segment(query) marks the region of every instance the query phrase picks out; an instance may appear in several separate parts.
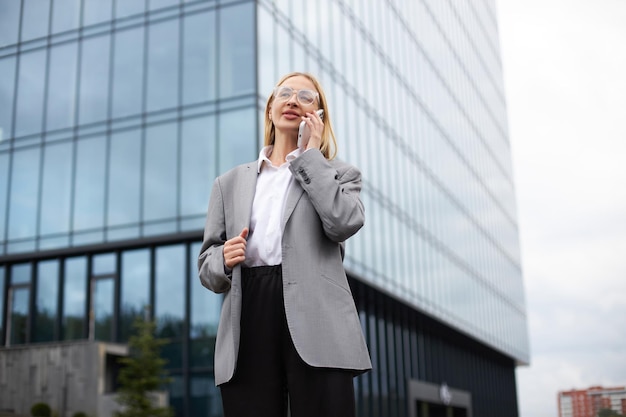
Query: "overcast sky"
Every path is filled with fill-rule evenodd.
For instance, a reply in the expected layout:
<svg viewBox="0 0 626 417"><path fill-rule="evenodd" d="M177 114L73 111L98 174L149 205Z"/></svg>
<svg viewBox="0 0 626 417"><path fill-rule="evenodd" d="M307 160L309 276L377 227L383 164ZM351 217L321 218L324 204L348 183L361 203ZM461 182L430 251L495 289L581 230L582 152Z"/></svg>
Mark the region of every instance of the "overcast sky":
<svg viewBox="0 0 626 417"><path fill-rule="evenodd" d="M557 391L575 388L586 388L593 385L626 386L626 0L497 0L513 162L518 201L518 209L531 350L531 366L518 368L518 395L521 417L558 417Z"/></svg>

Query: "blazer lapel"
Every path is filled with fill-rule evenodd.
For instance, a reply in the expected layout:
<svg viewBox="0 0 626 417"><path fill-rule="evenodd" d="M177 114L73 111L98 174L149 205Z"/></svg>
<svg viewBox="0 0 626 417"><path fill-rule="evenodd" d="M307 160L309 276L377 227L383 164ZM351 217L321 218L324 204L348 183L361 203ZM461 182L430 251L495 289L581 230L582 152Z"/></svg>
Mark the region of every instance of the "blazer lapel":
<svg viewBox="0 0 626 417"><path fill-rule="evenodd" d="M234 228L233 233L239 234L244 227L249 227L250 223L252 206L254 198L258 174L257 173L257 166L254 162L245 166L240 178L237 182L236 189L231 191L236 197L237 204L233 204L233 226Z"/></svg>
<svg viewBox="0 0 626 417"><path fill-rule="evenodd" d="M288 190L288 193L283 212L283 215L281 223L281 230L284 231L287 222L294 210L297 203L302 196L304 192L304 190L294 178Z"/></svg>

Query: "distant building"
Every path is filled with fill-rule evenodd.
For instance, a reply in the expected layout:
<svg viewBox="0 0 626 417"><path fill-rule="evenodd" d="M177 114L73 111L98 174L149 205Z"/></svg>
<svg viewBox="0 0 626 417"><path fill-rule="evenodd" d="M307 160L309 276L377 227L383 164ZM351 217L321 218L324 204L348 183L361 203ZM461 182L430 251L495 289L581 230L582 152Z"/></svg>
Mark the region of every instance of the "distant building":
<svg viewBox="0 0 626 417"><path fill-rule="evenodd" d="M594 386L586 389L565 391L560 391L558 394L559 417L596 417L601 409L611 409L619 414L626 415L626 390L625 386L606 388L599 386Z"/></svg>

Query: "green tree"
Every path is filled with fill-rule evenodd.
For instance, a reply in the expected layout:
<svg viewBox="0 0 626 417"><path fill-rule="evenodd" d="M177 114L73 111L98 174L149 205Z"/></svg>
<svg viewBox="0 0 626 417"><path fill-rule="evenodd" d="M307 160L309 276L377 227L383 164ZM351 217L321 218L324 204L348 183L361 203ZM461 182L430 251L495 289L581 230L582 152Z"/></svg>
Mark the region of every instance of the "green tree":
<svg viewBox="0 0 626 417"><path fill-rule="evenodd" d="M598 411L598 417L624 417L623 415L618 413L611 409L603 408Z"/></svg>
<svg viewBox="0 0 626 417"><path fill-rule="evenodd" d="M160 348L168 342L163 339L156 339L154 336L156 325L154 321L150 321L137 317L132 325L135 332L129 339L129 356L120 359L121 367L118 378L119 388L117 402L123 407L123 411L114 413L116 417L173 417L173 410L169 407L155 407L152 394L170 381L164 368L166 361L160 357Z"/></svg>

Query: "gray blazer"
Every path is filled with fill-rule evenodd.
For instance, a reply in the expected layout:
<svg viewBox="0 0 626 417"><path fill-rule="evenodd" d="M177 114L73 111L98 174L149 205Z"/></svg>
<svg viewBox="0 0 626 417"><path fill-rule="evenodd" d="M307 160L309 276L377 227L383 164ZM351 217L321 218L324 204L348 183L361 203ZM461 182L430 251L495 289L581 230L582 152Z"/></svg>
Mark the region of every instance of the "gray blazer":
<svg viewBox="0 0 626 417"><path fill-rule="evenodd" d="M359 197L361 186L361 174L357 168L337 160L327 161L318 150L309 150L291 162L290 169L294 177L284 208L282 246L282 267L284 302L288 326L296 349L303 360L311 366L353 370L355 375L371 369L371 362L343 265L343 242L359 230L364 222L364 209ZM218 330L215 352L215 385L227 382L232 378L236 367L240 336L241 290L241 268L238 264L229 275L224 270L223 247L225 241L240 234L242 229L249 226L257 176L257 161L236 167L215 180L210 199L203 242L198 261L199 275L202 285L217 293L225 293Z"/></svg>

